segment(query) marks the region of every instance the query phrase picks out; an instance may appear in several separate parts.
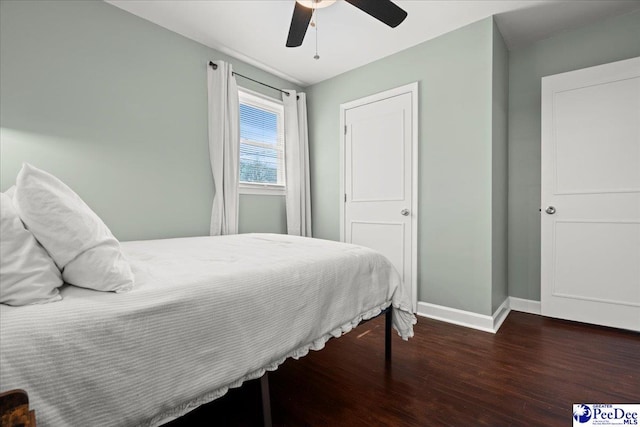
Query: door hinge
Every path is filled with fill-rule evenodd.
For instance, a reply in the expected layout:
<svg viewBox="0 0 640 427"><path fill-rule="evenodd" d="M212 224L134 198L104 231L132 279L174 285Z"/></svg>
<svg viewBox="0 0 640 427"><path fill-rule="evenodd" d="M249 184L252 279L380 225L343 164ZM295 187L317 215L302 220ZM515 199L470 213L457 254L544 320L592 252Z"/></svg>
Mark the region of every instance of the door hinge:
<svg viewBox="0 0 640 427"><path fill-rule="evenodd" d="M346 136L347 132L347 125L345 125L344 128L344 133Z"/></svg>
<svg viewBox="0 0 640 427"><path fill-rule="evenodd" d="M347 195L345 192L344 197L344 201L346 204L347 200Z"/></svg>

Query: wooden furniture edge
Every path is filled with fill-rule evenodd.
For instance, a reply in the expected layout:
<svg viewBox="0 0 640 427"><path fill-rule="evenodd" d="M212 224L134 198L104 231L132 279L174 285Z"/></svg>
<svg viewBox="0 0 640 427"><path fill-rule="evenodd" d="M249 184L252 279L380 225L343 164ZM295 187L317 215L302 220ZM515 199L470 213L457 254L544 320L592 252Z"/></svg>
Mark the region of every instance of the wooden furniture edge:
<svg viewBox="0 0 640 427"><path fill-rule="evenodd" d="M27 392L20 389L15 389L0 393L0 425L4 427L36 427L35 412L29 409L29 401Z"/></svg>

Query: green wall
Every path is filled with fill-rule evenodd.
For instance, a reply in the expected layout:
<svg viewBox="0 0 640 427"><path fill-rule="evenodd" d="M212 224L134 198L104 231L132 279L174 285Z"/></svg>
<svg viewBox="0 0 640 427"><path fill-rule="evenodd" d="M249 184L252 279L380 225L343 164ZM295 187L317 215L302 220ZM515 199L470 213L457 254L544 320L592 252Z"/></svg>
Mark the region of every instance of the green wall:
<svg viewBox="0 0 640 427"><path fill-rule="evenodd" d="M508 296L507 269L508 258L507 251L508 182L508 51L502 36L494 21L493 29L492 52L492 173L492 222L491 226L492 238L491 260L492 264L492 294L491 313L495 312Z"/></svg>
<svg viewBox="0 0 640 427"><path fill-rule="evenodd" d="M276 195L241 195L239 205L239 233L262 232L286 234L286 208L284 196Z"/></svg>
<svg viewBox="0 0 640 427"><path fill-rule="evenodd" d="M4 190L12 185L22 162L27 161L58 176L75 190L103 219L118 238L125 240L159 238L208 234L213 188L207 141L207 94L206 69L209 59L229 60L237 71L277 87L301 89L292 84L100 1L0 1L0 188ZM283 196L244 196L240 198L240 231L263 231L286 232ZM238 78L239 85L277 97L278 93Z"/></svg>
<svg viewBox="0 0 640 427"><path fill-rule="evenodd" d="M541 85L541 77L640 56L640 12L634 12L577 29L564 32L556 36L536 43L528 47L510 52L509 61L509 210L508 223L509 257L508 272L509 296L540 301L540 191Z"/></svg>
<svg viewBox="0 0 640 427"><path fill-rule="evenodd" d="M313 220L314 237L339 240L339 159L340 145L339 104L416 81L419 82L419 141L418 300L483 314L492 314L492 80L494 27L491 17L313 86L308 89Z"/></svg>

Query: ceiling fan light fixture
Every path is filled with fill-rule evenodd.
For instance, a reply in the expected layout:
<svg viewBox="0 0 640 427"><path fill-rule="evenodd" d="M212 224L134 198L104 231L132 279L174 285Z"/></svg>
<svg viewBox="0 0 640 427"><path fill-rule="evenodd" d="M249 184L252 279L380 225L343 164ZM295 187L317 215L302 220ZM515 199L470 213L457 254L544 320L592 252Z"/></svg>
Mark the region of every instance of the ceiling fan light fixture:
<svg viewBox="0 0 640 427"><path fill-rule="evenodd" d="M313 16L316 15L317 20L317 9L327 7L335 3L336 0L297 0L294 4L294 8L286 44L287 47L297 47L302 45L304 38ZM348 3L381 22L394 29L407 18L407 12L398 6L391 0L344 0ZM317 29L317 21L315 28Z"/></svg>
<svg viewBox="0 0 640 427"><path fill-rule="evenodd" d="M336 2L338 0L296 0L299 4L307 8L312 9L319 9L324 8L330 6Z"/></svg>

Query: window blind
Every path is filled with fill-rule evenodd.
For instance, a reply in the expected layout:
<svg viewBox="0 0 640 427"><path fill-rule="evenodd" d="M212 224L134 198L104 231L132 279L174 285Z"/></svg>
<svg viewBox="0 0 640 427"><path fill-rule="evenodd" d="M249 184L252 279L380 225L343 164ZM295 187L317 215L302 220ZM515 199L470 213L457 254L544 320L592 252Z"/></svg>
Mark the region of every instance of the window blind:
<svg viewBox="0 0 640 427"><path fill-rule="evenodd" d="M254 99L243 96L240 100L240 182L283 185L284 165L282 117L282 112L258 98Z"/></svg>

